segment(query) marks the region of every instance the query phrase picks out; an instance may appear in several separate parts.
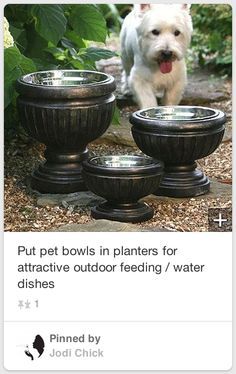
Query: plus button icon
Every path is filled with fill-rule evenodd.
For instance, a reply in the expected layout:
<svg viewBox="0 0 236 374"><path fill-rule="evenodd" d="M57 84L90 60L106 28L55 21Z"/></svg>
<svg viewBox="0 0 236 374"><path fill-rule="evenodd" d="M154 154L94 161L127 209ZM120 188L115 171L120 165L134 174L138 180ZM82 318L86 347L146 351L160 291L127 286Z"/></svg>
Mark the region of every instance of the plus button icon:
<svg viewBox="0 0 236 374"><path fill-rule="evenodd" d="M218 222L218 226L221 228L222 227L222 223L227 222L227 219L223 219L222 216L221 212L220 214L219 212L219 218L215 219L213 219L214 222Z"/></svg>

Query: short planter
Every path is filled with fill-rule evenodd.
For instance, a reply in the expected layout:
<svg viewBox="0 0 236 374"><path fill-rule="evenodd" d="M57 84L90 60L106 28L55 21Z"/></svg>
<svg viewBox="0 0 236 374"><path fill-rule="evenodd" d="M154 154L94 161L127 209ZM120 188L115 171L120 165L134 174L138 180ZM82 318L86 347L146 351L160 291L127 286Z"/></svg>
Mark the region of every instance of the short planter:
<svg viewBox="0 0 236 374"><path fill-rule="evenodd" d="M29 135L46 145L45 157L46 162L40 165L38 169L33 172L31 182L32 188L43 193L69 193L87 189L81 175L81 162L88 158L87 144L101 136L109 126L114 112L115 104L115 97L113 93L115 89L115 82L113 77L106 74L94 71L62 70L36 72L23 76L17 81L16 88L19 94L17 102L21 123Z"/></svg>
<svg viewBox="0 0 236 374"><path fill-rule="evenodd" d="M99 219L106 219L124 222L138 222L145 221L153 217L153 209L143 202L139 202L138 200L154 192L159 184L163 173L163 163L144 156L135 156L125 155L123 156L106 156L94 157L83 162L83 169L82 173L88 187L91 191L100 196L104 197L107 201L93 208L91 212L92 217Z"/></svg>
<svg viewBox="0 0 236 374"><path fill-rule="evenodd" d="M176 197L191 197L201 195L207 193L210 187L210 183L208 178L197 166L195 161L209 155L215 151L220 144L222 140L224 132L226 119L225 114L221 111L203 107L181 106L166 106L137 111L131 115L132 131L133 137L138 147L147 155L164 162L165 166L165 173L159 186L156 190L156 194L165 196Z"/></svg>

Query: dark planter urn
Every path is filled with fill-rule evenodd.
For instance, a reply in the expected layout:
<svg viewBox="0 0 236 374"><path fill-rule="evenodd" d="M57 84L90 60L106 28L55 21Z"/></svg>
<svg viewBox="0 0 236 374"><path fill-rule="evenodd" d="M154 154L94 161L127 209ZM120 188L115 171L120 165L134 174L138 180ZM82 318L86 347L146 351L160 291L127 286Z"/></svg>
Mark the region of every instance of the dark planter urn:
<svg viewBox="0 0 236 374"><path fill-rule="evenodd" d="M196 168L196 160L200 159L209 155L215 151L221 142L224 133L226 118L223 112L209 108L202 107L180 106L167 106L141 110L132 114L130 120L132 124L132 131L133 137L138 147L147 155L164 162L165 166L164 175L160 184L155 194L160 195L174 197L191 197L201 195L207 193L210 187L210 183L208 179L201 170Z"/></svg>
<svg viewBox="0 0 236 374"><path fill-rule="evenodd" d="M94 71L64 70L47 71L37 72L23 76L16 82L16 88L19 94L17 102L21 123L29 135L46 145L45 157L47 161L40 165L38 169L33 172L31 182L32 188L44 193L69 193L87 189L81 175L81 162L88 158L87 144L101 136L109 126L114 112L115 104L115 97L113 93L115 89L115 82L113 77L106 74Z"/></svg>
<svg viewBox="0 0 236 374"><path fill-rule="evenodd" d="M125 155L123 156L105 156L95 157L83 162L83 169L82 173L88 188L96 194L104 197L107 201L93 208L91 212L92 217L99 219L106 219L124 222L138 222L145 221L153 217L153 209L143 202L137 200L154 192L160 182L163 172L163 163L144 156L135 156Z"/></svg>

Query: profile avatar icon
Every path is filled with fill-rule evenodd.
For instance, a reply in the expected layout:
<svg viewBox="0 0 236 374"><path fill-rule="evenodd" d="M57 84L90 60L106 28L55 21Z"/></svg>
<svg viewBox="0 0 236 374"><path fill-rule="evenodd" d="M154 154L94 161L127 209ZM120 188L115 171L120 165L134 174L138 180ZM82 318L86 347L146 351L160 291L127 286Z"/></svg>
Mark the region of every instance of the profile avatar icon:
<svg viewBox="0 0 236 374"><path fill-rule="evenodd" d="M45 345L44 342L43 338L39 335L36 335L36 336L32 345L34 349L36 349L38 352L39 353L38 358L43 354ZM29 350L27 344L26 348L28 348L24 351L27 356L31 358L31 360L34 360L34 356L33 355Z"/></svg>
<svg viewBox="0 0 236 374"><path fill-rule="evenodd" d="M39 355L38 357L40 357L44 351L44 345L45 347L44 341L40 335L36 335L35 339L33 343L33 348L34 348L38 351Z"/></svg>

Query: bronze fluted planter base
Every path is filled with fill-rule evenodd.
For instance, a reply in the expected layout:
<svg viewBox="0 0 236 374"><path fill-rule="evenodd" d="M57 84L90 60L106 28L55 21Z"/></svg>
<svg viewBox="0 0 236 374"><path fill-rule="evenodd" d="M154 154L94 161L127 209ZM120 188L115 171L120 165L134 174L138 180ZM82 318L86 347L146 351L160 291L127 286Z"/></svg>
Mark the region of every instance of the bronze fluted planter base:
<svg viewBox="0 0 236 374"><path fill-rule="evenodd" d="M192 197L202 195L208 193L210 189L210 182L208 178L201 170L196 168L196 162L191 165L181 166L179 167L177 166L169 168L167 166L165 169L164 175L160 184L155 194L163 196L176 197Z"/></svg>
<svg viewBox="0 0 236 374"><path fill-rule="evenodd" d="M144 202L133 203L129 204L113 204L109 202L105 202L100 204L101 205L91 208L91 216L96 219L106 219L115 221L126 222L137 223L146 221L152 218L154 214L154 210Z"/></svg>
<svg viewBox="0 0 236 374"><path fill-rule="evenodd" d="M87 187L84 182L83 178L81 174L82 166L82 161L88 158L88 149L84 150L86 151L75 154L59 155L53 154L53 152L45 151L45 157L47 161L39 165L38 169L33 172L31 178L31 185L32 189L37 190L43 193L59 193L63 194L87 190Z"/></svg>

